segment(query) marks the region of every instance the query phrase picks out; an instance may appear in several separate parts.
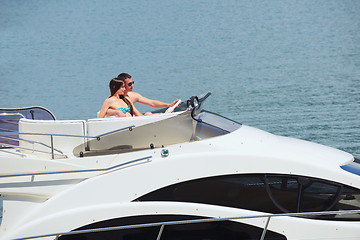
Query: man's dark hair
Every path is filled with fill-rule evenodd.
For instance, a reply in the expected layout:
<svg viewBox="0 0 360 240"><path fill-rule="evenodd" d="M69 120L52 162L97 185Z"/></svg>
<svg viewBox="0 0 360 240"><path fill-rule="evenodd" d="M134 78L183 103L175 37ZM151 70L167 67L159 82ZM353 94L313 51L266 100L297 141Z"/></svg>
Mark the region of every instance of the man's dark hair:
<svg viewBox="0 0 360 240"><path fill-rule="evenodd" d="M124 80L128 78L132 78L130 74L126 73L122 73L118 75L117 78L117 79Z"/></svg>

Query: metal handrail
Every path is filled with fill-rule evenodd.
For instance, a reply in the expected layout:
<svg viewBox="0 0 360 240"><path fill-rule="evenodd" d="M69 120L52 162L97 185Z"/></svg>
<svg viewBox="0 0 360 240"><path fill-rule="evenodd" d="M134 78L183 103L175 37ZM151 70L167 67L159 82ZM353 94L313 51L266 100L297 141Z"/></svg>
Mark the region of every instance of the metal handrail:
<svg viewBox="0 0 360 240"><path fill-rule="evenodd" d="M20 240L41 238L48 237L56 237L56 239L63 235L70 235L90 233L109 231L138 228L153 227L159 226L160 228L157 238L157 240L160 240L163 231L165 226L185 224L200 223L213 222L234 220L238 220L260 218L267 218L267 221L264 227L260 240L264 239L269 223L271 218L278 217L297 217L312 216L331 215L354 214L360 214L360 210L342 210L338 211L331 211L313 212L291 213L269 214L258 215L246 216L241 216L218 218L207 218L191 220L184 220L176 221L162 222L142 224L138 224L121 226L111 227L98 228L82 230L78 230L69 232L56 233L39 235L13 239L14 240Z"/></svg>
<svg viewBox="0 0 360 240"><path fill-rule="evenodd" d="M19 156L24 157L27 155L15 152L8 151L0 148L0 151L3 152L10 154L18 155Z"/></svg>
<svg viewBox="0 0 360 240"><path fill-rule="evenodd" d="M7 120L0 119L0 122L7 124L18 125L18 122L15 122ZM3 129L6 130L8 129Z"/></svg>
<svg viewBox="0 0 360 240"><path fill-rule="evenodd" d="M112 133L119 132L128 129L131 131L135 126L136 125L133 125L129 126L121 128L111 131L101 134L94 136L80 135L64 134L46 133L37 133L19 132L0 132L0 134L11 135L32 135L49 136L56 136L69 137L73 137L90 138L94 138L100 140L101 137L108 135Z"/></svg>
<svg viewBox="0 0 360 240"><path fill-rule="evenodd" d="M13 140L22 141L27 142L33 144L38 144L46 147L51 149L51 146L48 145L42 142L38 141L31 140L20 138L8 137L4 136L0 136L0 138L8 139ZM63 152L61 150L54 148L54 150L61 154L63 154ZM11 145L13 147L18 147L20 146L8 144ZM35 148L34 151L36 151Z"/></svg>
<svg viewBox="0 0 360 240"><path fill-rule="evenodd" d="M22 114L17 112L18 113L0 113L0 116L16 116L17 115L23 117L21 118L25 118L26 117Z"/></svg>
<svg viewBox="0 0 360 240"><path fill-rule="evenodd" d="M106 168L90 169L78 170L60 171L46 172L42 172L15 174L0 175L0 178L12 177L27 176L45 175L60 174L75 173L90 172L103 171L107 171L133 163L145 160L147 160L147 162L151 161L152 156L147 156L145 157L140 158L133 160L131 160L127 162L119 164Z"/></svg>
<svg viewBox="0 0 360 240"><path fill-rule="evenodd" d="M9 146L15 148L27 150L44 153L52 155L52 159L54 159L54 156L57 155L66 156L59 150L54 148L53 143L53 136L70 137L91 138L97 139L99 142L101 139L101 137L114 133L122 131L127 129L131 132L135 125L131 125L126 127L121 128L111 131L94 136L79 135L65 134L45 133L38 133L18 132L0 132L0 134L9 135L20 135L20 134L24 135L45 136L50 136L51 138L51 146L41 142L23 139L21 138L12 138L10 139L16 140L34 142L32 143L42 144L42 145L51 149L51 152L47 152L39 150L22 148L18 146L8 144L7 146ZM55 155L54 150L61 153L62 154L56 154ZM0 136L1 137L6 138L8 137L2 136ZM1 144L4 145L6 144Z"/></svg>
<svg viewBox="0 0 360 240"><path fill-rule="evenodd" d="M52 154L53 159L55 155L62 156L67 156L63 154L64 153L58 154L53 152L53 150L50 152L48 152L40 150L30 148L22 147L10 144L2 143L1 145L3 146L15 148L25 150L36 152L47 154ZM53 147L52 149L54 149Z"/></svg>

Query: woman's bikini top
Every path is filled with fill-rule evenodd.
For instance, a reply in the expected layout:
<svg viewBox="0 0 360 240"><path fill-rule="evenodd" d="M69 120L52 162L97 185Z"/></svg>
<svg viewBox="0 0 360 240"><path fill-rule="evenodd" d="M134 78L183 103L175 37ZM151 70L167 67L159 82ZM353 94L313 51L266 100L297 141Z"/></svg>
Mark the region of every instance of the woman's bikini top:
<svg viewBox="0 0 360 240"><path fill-rule="evenodd" d="M124 113L128 112L131 113L131 111L130 107L124 108L125 107L121 107L117 109L120 110Z"/></svg>

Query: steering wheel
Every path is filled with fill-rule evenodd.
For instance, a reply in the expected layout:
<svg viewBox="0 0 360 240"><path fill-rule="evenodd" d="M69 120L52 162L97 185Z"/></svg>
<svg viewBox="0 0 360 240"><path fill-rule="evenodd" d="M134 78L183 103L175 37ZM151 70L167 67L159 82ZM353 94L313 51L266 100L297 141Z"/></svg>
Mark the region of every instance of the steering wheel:
<svg viewBox="0 0 360 240"><path fill-rule="evenodd" d="M181 102L181 100L178 100L175 104L167 109L166 109L165 113L169 113L173 112L176 107L178 107L178 106Z"/></svg>

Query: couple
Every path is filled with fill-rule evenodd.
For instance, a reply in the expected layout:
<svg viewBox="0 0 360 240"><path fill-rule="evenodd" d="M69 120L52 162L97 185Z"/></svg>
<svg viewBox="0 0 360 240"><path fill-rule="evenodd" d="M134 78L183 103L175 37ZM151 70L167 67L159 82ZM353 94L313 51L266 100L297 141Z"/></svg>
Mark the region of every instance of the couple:
<svg viewBox="0 0 360 240"><path fill-rule="evenodd" d="M144 116L135 108L134 103L137 102L151 107L158 108L170 107L174 105L179 100L176 100L171 103L165 103L160 101L149 99L143 96L138 93L132 91L134 82L129 74L125 73L121 73L115 78L111 80L109 84L110 90L111 95L105 100L103 104L99 114L99 118L109 117L115 115L121 117ZM143 115L149 115L153 114L149 112Z"/></svg>

